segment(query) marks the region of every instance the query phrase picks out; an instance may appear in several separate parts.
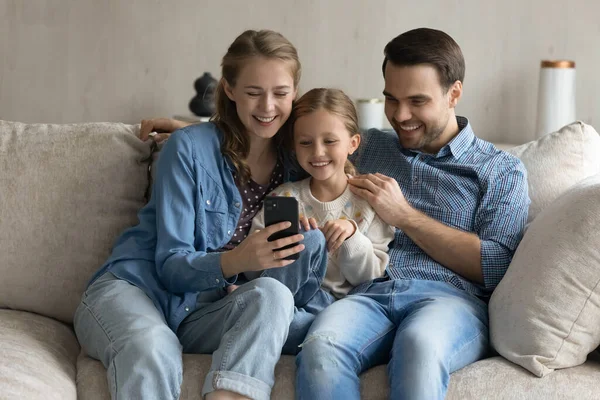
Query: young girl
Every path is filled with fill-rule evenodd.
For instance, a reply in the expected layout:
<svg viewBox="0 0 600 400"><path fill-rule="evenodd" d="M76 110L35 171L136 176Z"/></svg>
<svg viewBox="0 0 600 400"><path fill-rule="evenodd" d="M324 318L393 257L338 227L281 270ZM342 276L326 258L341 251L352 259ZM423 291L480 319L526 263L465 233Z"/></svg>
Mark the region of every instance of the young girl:
<svg viewBox="0 0 600 400"><path fill-rule="evenodd" d="M352 288L362 283L383 276L388 262L388 244L393 240L395 229L382 221L367 202L352 193L347 182L347 174L355 175L354 167L347 158L359 148L360 138L356 111L352 100L340 90L319 88L311 90L301 97L294 106L290 120L292 124L295 156L300 165L311 177L297 182L285 183L274 190L270 195L295 197L298 201L301 224L307 230L320 229L324 234L329 252L326 273L320 289L306 286L302 290L314 289L314 293L304 293L310 300L304 309L308 315L304 320L305 330L296 326L289 331L298 334L307 331L316 314L335 300L347 295ZM296 285L297 280L292 269L266 270L260 275L273 277L290 286ZM264 213L262 209L254 218L251 231L264 229ZM289 337L286 347L292 344Z"/></svg>

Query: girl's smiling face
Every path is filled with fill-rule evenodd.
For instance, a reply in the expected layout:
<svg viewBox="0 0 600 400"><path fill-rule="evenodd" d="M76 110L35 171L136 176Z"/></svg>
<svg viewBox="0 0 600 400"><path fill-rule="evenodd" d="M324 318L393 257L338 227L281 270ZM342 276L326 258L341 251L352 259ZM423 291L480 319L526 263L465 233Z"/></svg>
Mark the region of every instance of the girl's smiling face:
<svg viewBox="0 0 600 400"><path fill-rule="evenodd" d="M354 153L360 144L360 135L356 132L349 132L342 117L323 109L320 109L297 118L294 124L294 146L297 159L302 168L316 180L321 181L328 181L347 180L344 169L348 155Z"/></svg>

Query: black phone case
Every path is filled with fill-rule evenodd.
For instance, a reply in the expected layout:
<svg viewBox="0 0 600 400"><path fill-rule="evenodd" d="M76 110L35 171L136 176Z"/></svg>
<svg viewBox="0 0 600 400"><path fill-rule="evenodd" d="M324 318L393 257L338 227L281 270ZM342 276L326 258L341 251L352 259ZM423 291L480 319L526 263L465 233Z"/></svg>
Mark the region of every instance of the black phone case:
<svg viewBox="0 0 600 400"><path fill-rule="evenodd" d="M275 196L266 196L264 203L264 214L265 226L269 226L281 222L287 221L291 222L291 227L273 234L268 238L268 242L298 234L299 220L298 204L297 199L293 197ZM293 260L298 259L299 253L286 257L286 259ZM277 251L293 247L298 243L294 243L282 248L276 249Z"/></svg>

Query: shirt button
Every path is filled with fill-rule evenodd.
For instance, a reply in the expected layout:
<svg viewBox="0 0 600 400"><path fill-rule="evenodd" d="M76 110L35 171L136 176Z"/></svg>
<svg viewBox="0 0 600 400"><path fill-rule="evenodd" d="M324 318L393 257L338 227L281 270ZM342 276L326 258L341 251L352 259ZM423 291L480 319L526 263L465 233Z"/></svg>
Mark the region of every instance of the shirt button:
<svg viewBox="0 0 600 400"><path fill-rule="evenodd" d="M216 282L217 283L221 282L220 281L217 277Z"/></svg>
<svg viewBox="0 0 600 400"><path fill-rule="evenodd" d="M413 180L414 183L417 183L418 181L418 177L414 177Z"/></svg>
<svg viewBox="0 0 600 400"><path fill-rule="evenodd" d="M237 208L241 207L240 206L240 203L238 202L237 202L233 205Z"/></svg>
<svg viewBox="0 0 600 400"><path fill-rule="evenodd" d="M231 233L230 229L229 231L228 229L227 234L230 235Z"/></svg>
<svg viewBox="0 0 600 400"><path fill-rule="evenodd" d="M210 200L206 200L206 204L209 205L211 204Z"/></svg>
<svg viewBox="0 0 600 400"><path fill-rule="evenodd" d="M189 312L190 310L190 308L186 306L185 309L186 312Z"/></svg>

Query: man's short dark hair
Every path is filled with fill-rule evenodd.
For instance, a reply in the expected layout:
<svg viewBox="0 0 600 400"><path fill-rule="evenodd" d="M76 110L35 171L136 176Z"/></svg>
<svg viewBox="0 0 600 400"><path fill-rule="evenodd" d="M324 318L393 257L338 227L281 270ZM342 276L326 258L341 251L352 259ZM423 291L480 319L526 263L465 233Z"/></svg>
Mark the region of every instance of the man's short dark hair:
<svg viewBox="0 0 600 400"><path fill-rule="evenodd" d="M382 66L382 70L385 78L385 68L388 61L397 66L412 66L420 64L428 64L433 66L437 70L442 88L446 91L458 80L463 82L465 73L465 61L461 50L458 44L446 33L438 30L426 28L418 28L401 34L389 42L384 49L384 53L385 57Z"/></svg>

